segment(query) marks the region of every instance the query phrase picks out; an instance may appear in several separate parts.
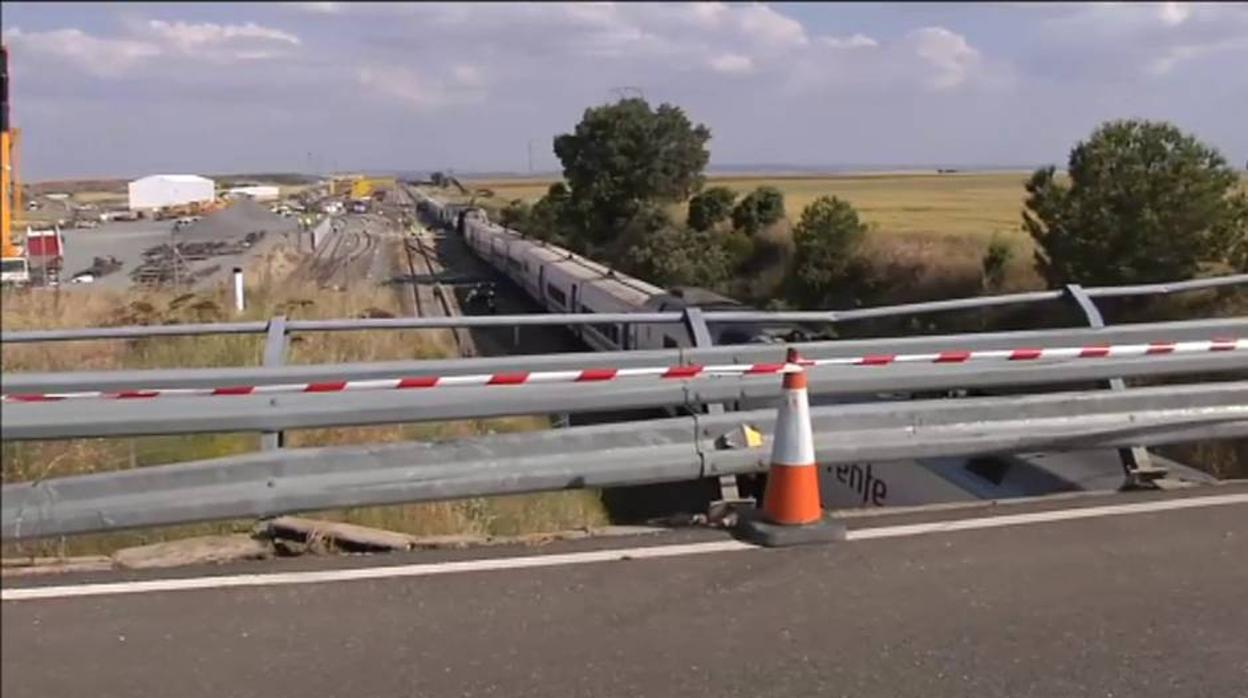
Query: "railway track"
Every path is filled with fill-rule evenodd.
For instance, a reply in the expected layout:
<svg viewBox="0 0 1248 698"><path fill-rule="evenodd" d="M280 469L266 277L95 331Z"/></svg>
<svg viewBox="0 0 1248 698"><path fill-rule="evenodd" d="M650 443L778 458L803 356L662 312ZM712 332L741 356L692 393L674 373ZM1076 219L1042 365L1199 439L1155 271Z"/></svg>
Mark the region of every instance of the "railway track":
<svg viewBox="0 0 1248 698"><path fill-rule="evenodd" d="M461 314L454 298L452 290L436 281L424 285L415 281L423 276L433 279L441 270L441 266L435 261L435 257L419 234L405 238L403 246L411 281L410 285L416 315L423 317L453 317ZM455 328L450 331L458 353L462 356L470 356L474 354L473 343L467 335L467 329Z"/></svg>
<svg viewBox="0 0 1248 698"><path fill-rule="evenodd" d="M343 229L331 235L328 244L317 251L309 266L309 275L321 288L333 286L343 289L349 288L362 276L367 277L367 273L359 274L360 262L374 253L378 243L376 234L368 230L366 222L360 229L355 229L355 223L349 221L344 223Z"/></svg>

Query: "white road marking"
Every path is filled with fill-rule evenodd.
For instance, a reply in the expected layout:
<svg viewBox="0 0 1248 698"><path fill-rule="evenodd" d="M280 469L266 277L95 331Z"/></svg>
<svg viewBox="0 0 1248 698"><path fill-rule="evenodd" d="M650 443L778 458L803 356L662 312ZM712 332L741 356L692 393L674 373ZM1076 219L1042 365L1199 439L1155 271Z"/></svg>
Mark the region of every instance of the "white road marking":
<svg viewBox="0 0 1248 698"><path fill-rule="evenodd" d="M851 530L847 535L847 540L863 540L1000 527L1028 524L1184 509L1233 504L1248 504L1248 494L1220 495L1138 503L1045 511L946 521Z"/></svg>
<svg viewBox="0 0 1248 698"><path fill-rule="evenodd" d="M14 601L140 593L319 583L429 576L448 574L550 567L636 559L649 559L752 550L757 546L733 540L711 542L590 551L574 553L482 559L448 562L333 570L236 575L4 589L0 590L0 601ZM1243 493L1047 511L851 530L846 538L856 541L1103 517L1248 503L1248 493Z"/></svg>
<svg viewBox="0 0 1248 698"><path fill-rule="evenodd" d="M466 572L506 570L571 565L632 559L660 558L752 549L756 546L733 540L702 543L591 551L576 553L514 557L505 557L449 562L320 571L239 575L42 587L0 590L0 600L8 601L150 592L317 583L407 577L418 577Z"/></svg>

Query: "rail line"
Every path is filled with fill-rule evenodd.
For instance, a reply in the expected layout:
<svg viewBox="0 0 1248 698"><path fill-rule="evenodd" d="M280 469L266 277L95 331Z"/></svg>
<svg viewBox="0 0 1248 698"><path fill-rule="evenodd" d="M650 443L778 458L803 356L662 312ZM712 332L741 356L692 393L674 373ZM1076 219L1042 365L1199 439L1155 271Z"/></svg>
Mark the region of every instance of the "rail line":
<svg viewBox="0 0 1248 698"><path fill-rule="evenodd" d="M404 250L411 281L411 287L417 315L424 317L438 316L445 317L452 317L459 314L447 294L454 292L435 280L440 265L435 264L435 258L425 243L418 235L412 234L404 238ZM461 328L453 328L451 334L458 354L462 356L470 354L470 345L464 334L465 330ZM420 289L421 284L416 281L422 273L430 278L431 297L428 301L422 300ZM416 199L405 186L400 186L399 190L415 208ZM417 269L423 266L423 273Z"/></svg>
<svg viewBox="0 0 1248 698"><path fill-rule="evenodd" d="M360 230L353 229L351 222L344 222L342 229L331 234L329 242L316 252L309 266L308 275L321 287L336 285L345 289L352 285L354 272L358 262L373 252L377 245L376 236L365 227ZM340 283L335 284L335 280L341 275Z"/></svg>

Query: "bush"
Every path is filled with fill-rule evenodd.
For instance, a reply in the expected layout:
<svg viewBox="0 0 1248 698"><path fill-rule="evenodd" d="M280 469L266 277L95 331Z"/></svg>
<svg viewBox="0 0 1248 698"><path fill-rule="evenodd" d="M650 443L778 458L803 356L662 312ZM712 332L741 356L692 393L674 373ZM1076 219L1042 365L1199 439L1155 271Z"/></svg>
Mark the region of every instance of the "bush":
<svg viewBox="0 0 1248 698"><path fill-rule="evenodd" d="M726 220L731 216L735 199L735 193L727 187L717 186L708 189L696 195L690 200L687 221L688 226L694 230L703 231L710 230L719 223Z"/></svg>
<svg viewBox="0 0 1248 698"><path fill-rule="evenodd" d="M1070 184L1059 183L1053 167L1037 170L1026 184L1024 227L1037 243L1036 268L1050 284L1133 284L1189 278L1206 266L1244 266L1241 250L1248 235L1248 196L1238 189L1238 175L1218 152L1167 123L1128 120L1105 123L1071 151L1068 165Z"/></svg>
<svg viewBox="0 0 1248 698"><path fill-rule="evenodd" d="M769 186L760 186L743 198L732 211L732 219L734 228L749 235L754 235L760 230L781 220L785 213L783 193L779 189Z"/></svg>
<svg viewBox="0 0 1248 698"><path fill-rule="evenodd" d="M627 272L662 286L690 286L713 287L720 285L731 276L732 264L729 255L713 233L687 230L675 225L665 213L656 208L648 208L640 213L626 228L625 237L628 243L623 259Z"/></svg>
<svg viewBox="0 0 1248 698"><path fill-rule="evenodd" d="M754 239L738 230L719 236L720 243L726 254L733 269L740 269L754 257L756 247Z"/></svg>
<svg viewBox="0 0 1248 698"><path fill-rule="evenodd" d="M506 205L499 213L499 221L502 226L527 234L531 215L531 208L528 204L521 200L513 200Z"/></svg>
<svg viewBox="0 0 1248 698"><path fill-rule="evenodd" d="M565 184L560 182L551 185L547 193L533 205L529 213L527 235L544 240L562 243L567 242L568 236L564 234L569 221L569 192Z"/></svg>
<svg viewBox="0 0 1248 698"><path fill-rule="evenodd" d="M1013 256L1013 249L1009 242L998 235L993 235L982 261L983 287L988 290L1000 290L1004 283L1008 266Z"/></svg>
<svg viewBox="0 0 1248 698"><path fill-rule="evenodd" d="M847 202L835 197L824 196L817 199L804 209L799 223L793 231L796 251L792 277L791 291L794 301L821 306L829 301L837 287L848 279L860 245L867 232L867 226L861 222L855 209Z"/></svg>

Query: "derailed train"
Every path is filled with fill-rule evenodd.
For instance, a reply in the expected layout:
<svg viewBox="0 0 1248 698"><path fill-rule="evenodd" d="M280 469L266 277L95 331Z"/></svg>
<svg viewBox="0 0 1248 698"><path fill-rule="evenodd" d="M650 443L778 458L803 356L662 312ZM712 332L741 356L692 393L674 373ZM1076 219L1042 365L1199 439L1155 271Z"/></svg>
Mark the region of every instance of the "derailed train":
<svg viewBox="0 0 1248 698"><path fill-rule="evenodd" d="M827 507L898 506L1029 496L1072 491L1115 490L1125 482L1119 454L1111 449L1057 453L1028 453L970 458L942 458L835 465L821 468L821 491ZM459 232L474 253L512 281L548 311L559 313L611 313L676 311L693 305L705 310L742 309L741 303L699 289L667 290L618 272L560 247L527 237L488 220L480 209L450 205L422 196L418 207L436 223ZM657 349L695 346L684 324L621 324L584 325L574 331L586 344L597 350ZM808 328L785 323L763 324L711 324L708 328L715 345L804 341L814 339ZM1173 478L1207 481L1209 476L1186 466L1153 455ZM815 397L813 404L828 403Z"/></svg>
<svg viewBox="0 0 1248 698"><path fill-rule="evenodd" d="M510 279L547 310L554 313L578 313L678 312L693 305L704 310L740 310L748 308L729 298L699 288L665 289L619 272L556 245L523 236L491 221L479 209L450 206L425 198L423 207L435 221L457 230L474 253ZM593 349L604 351L688 347L696 344L683 324L607 324L572 327L573 333ZM714 346L763 342L778 343L818 338L811 329L791 323L711 323L707 326Z"/></svg>

